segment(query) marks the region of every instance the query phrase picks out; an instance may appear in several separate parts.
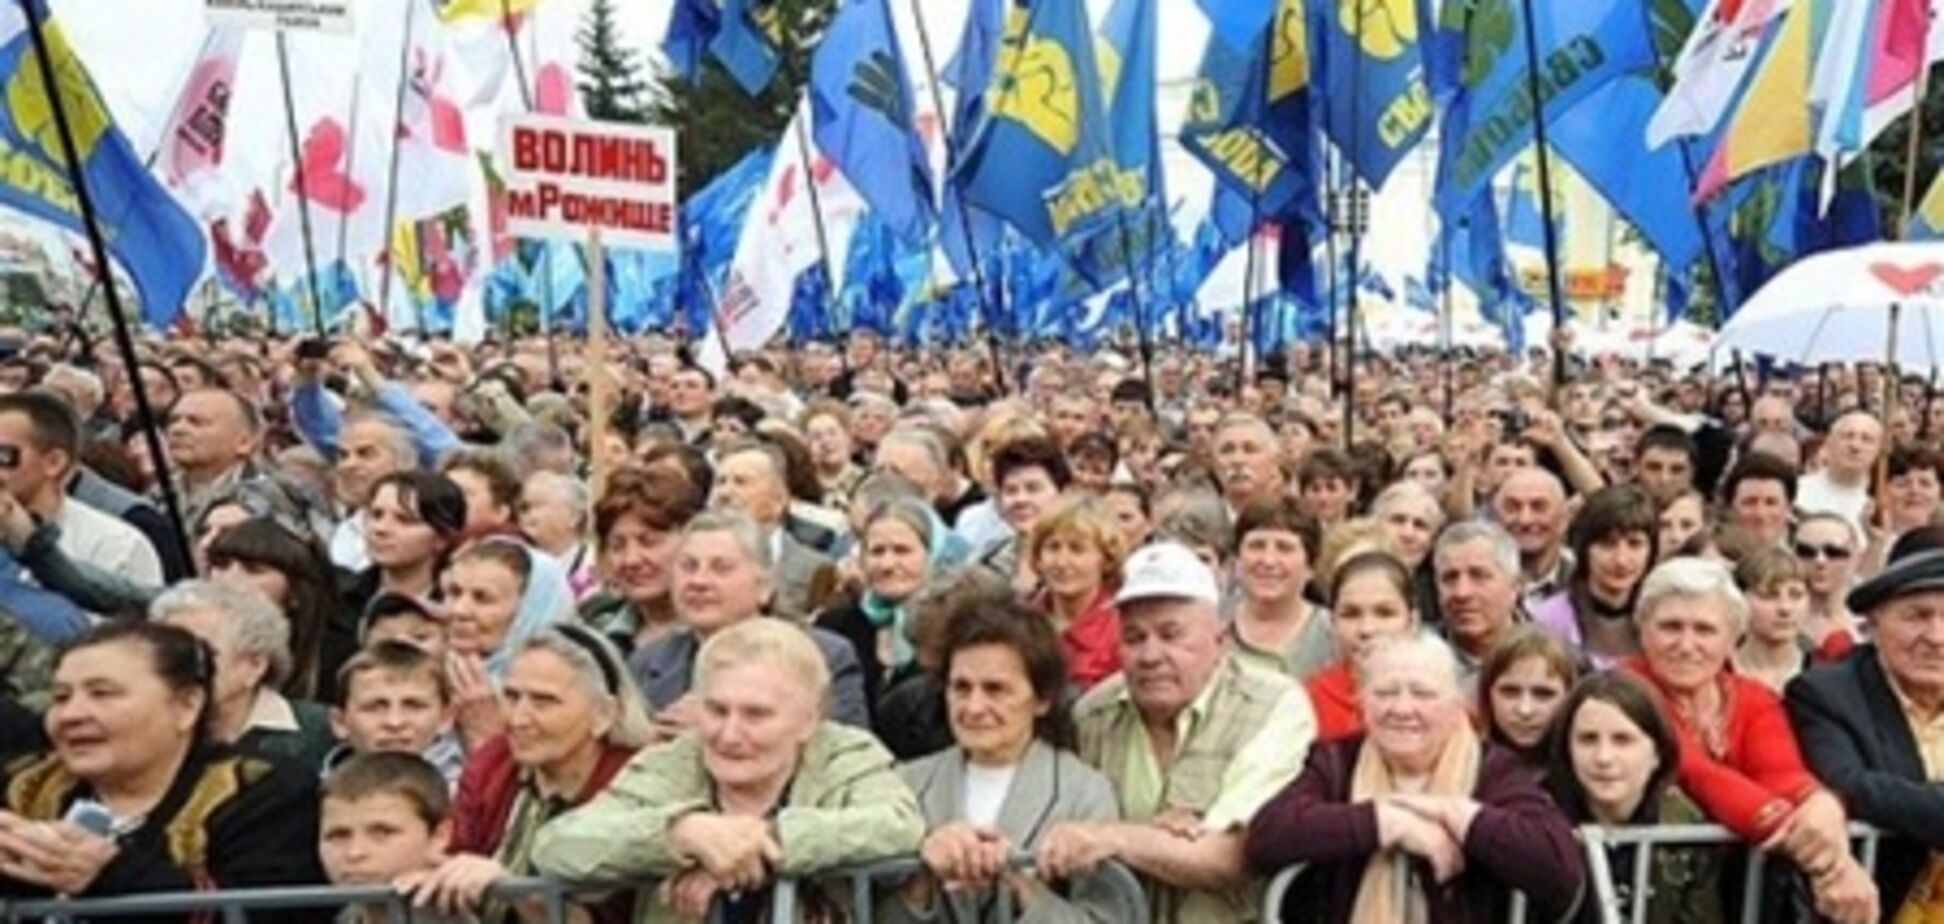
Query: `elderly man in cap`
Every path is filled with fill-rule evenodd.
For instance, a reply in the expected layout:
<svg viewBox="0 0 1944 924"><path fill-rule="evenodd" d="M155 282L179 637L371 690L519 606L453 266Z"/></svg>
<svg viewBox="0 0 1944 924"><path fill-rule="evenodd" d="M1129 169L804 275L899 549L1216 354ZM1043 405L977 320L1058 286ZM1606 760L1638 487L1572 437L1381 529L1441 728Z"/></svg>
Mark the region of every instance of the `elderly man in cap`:
<svg viewBox="0 0 1944 924"><path fill-rule="evenodd" d="M1081 755L1115 784L1123 822L1063 822L1050 831L1039 852L1040 872L1050 879L1065 879L1112 859L1127 865L1151 885L1154 922L1182 923L1255 921L1261 892L1244 872L1244 827L1262 803L1298 774L1316 733L1315 715L1303 690L1290 679L1249 668L1230 654L1218 612L1219 594L1214 574L1190 549L1176 543L1156 543L1137 552L1126 563L1125 578L1116 599L1122 622L1120 652L1124 672L1101 683L1074 707Z"/></svg>
<svg viewBox="0 0 1944 924"><path fill-rule="evenodd" d="M1885 571L1848 593L1849 609L1867 617L1873 641L1838 663L1810 671L1787 687L1787 706L1809 768L1840 797L1855 818L1885 831L1875 873L1887 920L1901 906L1912 920L1937 920L1944 912L1944 550L1923 550L1894 561Z"/></svg>

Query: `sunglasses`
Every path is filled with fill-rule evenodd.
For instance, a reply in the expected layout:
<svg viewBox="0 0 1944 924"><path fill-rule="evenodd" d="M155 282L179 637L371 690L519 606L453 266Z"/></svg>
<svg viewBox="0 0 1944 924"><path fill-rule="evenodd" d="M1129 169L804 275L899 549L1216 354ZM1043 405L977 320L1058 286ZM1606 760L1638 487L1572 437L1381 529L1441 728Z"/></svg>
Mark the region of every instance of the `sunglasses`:
<svg viewBox="0 0 1944 924"><path fill-rule="evenodd" d="M21 448L17 446L8 444L0 444L0 470L11 471L17 469L21 462Z"/></svg>
<svg viewBox="0 0 1944 924"><path fill-rule="evenodd" d="M1795 552L1798 558L1806 560L1819 559L1826 559L1832 561L1842 561L1847 560L1853 555L1849 548L1839 545L1819 545L1807 543L1796 543Z"/></svg>

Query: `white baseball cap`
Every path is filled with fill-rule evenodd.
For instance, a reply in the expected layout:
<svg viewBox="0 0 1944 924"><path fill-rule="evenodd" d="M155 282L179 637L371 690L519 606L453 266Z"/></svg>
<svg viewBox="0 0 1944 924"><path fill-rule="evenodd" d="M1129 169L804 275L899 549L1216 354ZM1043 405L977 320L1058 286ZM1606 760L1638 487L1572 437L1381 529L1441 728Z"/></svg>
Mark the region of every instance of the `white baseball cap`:
<svg viewBox="0 0 1944 924"><path fill-rule="evenodd" d="M1162 542L1142 547L1127 559L1123 567L1124 579L1115 599L1116 606L1122 606L1138 601L1156 599L1183 599L1218 605L1220 601L1220 593L1213 572L1196 554L1184 545L1173 542Z"/></svg>

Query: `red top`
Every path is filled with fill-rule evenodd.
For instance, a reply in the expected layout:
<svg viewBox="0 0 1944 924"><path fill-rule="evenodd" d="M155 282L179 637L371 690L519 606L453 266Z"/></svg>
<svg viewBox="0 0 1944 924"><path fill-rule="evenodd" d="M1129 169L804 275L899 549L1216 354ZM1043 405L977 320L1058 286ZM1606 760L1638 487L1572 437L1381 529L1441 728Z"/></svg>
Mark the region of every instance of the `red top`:
<svg viewBox="0 0 1944 924"><path fill-rule="evenodd" d="M1321 743L1347 739L1363 732L1354 673L1348 661L1340 661L1312 676L1306 681L1305 686L1318 722L1317 742Z"/></svg>
<svg viewBox="0 0 1944 924"><path fill-rule="evenodd" d="M1820 642L1811 656L1816 664L1834 663L1841 660L1856 647L1856 640L1853 633L1840 629L1829 632Z"/></svg>
<svg viewBox="0 0 1944 924"><path fill-rule="evenodd" d="M1718 677L1725 716L1712 748L1682 712L1672 707L1666 692L1643 657L1635 656L1622 663L1622 668L1647 681L1659 696L1664 713L1678 736L1681 751L1680 786L1712 819L1751 841L1763 841L1773 834L1798 804L1821 787L1805 765L1781 699L1764 685L1724 670Z"/></svg>
<svg viewBox="0 0 1944 924"><path fill-rule="evenodd" d="M491 856L497 852L520 787L520 772L504 735L498 735L486 741L468 757L457 785L452 808L453 831L450 844L451 852ZM605 746L592 774L572 802L576 806L584 804L603 790L635 753L634 749Z"/></svg>
<svg viewBox="0 0 1944 924"><path fill-rule="evenodd" d="M1120 650L1120 617L1113 601L1116 588L1110 586L1102 588L1083 612L1066 627L1061 636L1069 680L1083 691L1121 670ZM1054 612L1051 598L1042 597L1043 608L1049 613Z"/></svg>

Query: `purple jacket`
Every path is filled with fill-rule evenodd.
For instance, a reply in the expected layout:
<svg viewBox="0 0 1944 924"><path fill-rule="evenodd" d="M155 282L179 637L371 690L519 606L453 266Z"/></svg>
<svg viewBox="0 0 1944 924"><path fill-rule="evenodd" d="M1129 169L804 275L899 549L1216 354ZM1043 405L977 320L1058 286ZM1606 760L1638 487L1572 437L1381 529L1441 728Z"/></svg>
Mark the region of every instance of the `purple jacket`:
<svg viewBox="0 0 1944 924"><path fill-rule="evenodd" d="M1586 650L1576 610L1569 593L1562 592L1544 599L1533 607L1529 614L1533 624L1565 644L1569 651L1576 652L1596 671L1607 671L1619 664L1626 656L1612 656Z"/></svg>
<svg viewBox="0 0 1944 924"><path fill-rule="evenodd" d="M1536 920L1558 920L1569 914L1581 899L1585 880L1582 853L1569 822L1543 788L1541 770L1506 750L1486 744L1474 797L1482 806L1462 844L1467 870L1449 884L1435 886L1428 864L1420 864L1420 879L1429 889L1429 924L1497 924L1507 918L1512 889L1525 892ZM1359 737L1313 746L1302 774L1258 812L1248 828L1246 850L1250 867L1265 877L1295 864L1309 864L1285 898L1284 919L1342 924L1351 917L1365 865L1380 847L1375 806L1349 802L1352 774L1365 739Z"/></svg>

